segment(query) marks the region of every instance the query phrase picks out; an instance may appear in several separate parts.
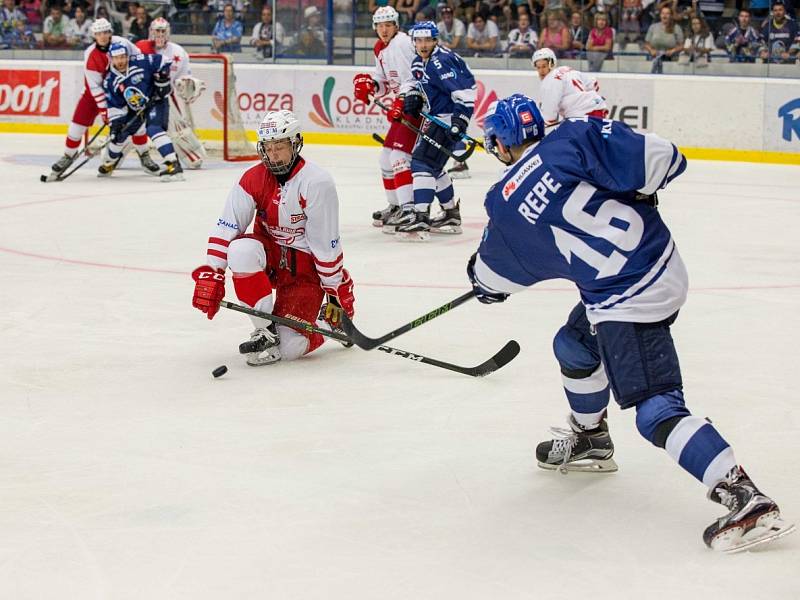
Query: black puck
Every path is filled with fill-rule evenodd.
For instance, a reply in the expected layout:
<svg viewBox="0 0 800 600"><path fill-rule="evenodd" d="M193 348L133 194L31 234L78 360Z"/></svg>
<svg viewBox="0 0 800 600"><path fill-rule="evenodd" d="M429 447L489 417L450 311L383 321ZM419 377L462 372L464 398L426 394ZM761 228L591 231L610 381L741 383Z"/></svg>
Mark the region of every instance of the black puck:
<svg viewBox="0 0 800 600"><path fill-rule="evenodd" d="M46 175L41 175L40 177L40 181L43 182L47 182L48 178L48 176Z"/></svg>
<svg viewBox="0 0 800 600"><path fill-rule="evenodd" d="M212 370L212 375L216 378L218 378L222 376L226 373L228 369L226 365L222 365Z"/></svg>

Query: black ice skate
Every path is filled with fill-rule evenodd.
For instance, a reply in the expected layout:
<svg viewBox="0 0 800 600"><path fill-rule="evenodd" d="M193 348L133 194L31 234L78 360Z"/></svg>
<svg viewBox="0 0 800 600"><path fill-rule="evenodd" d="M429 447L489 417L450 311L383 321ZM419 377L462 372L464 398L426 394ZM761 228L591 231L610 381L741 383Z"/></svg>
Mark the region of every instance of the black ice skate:
<svg viewBox="0 0 800 600"><path fill-rule="evenodd" d="M164 182L177 181L184 181L183 170L179 161L175 160L176 161L165 161L163 168L159 174L160 181Z"/></svg>
<svg viewBox="0 0 800 600"><path fill-rule="evenodd" d="M406 242L428 241L431 227L429 215L428 211L419 211L413 210L413 212L409 211L408 217L403 224L399 224L396 229L396 240Z"/></svg>
<svg viewBox="0 0 800 600"><path fill-rule="evenodd" d="M555 428L550 428L557 438L539 444L536 449L536 455L539 467L549 470L557 469L564 474L571 471L582 472L614 472L618 470L618 466L612 458L614 450L613 443L608 432L608 427L604 416L596 428L587 430L575 421L571 414L568 420L571 429Z"/></svg>
<svg viewBox="0 0 800 600"><path fill-rule="evenodd" d="M139 157L142 168L144 172L150 175L157 176L160 174L160 168L157 163L153 161L148 151L144 151L146 152L139 153Z"/></svg>
<svg viewBox="0 0 800 600"><path fill-rule="evenodd" d="M442 212L430 221L430 229L431 233L450 234L462 234L460 211L460 199L453 208L447 209L443 209Z"/></svg>
<svg viewBox="0 0 800 600"><path fill-rule="evenodd" d="M71 166L78 156L80 154L76 153L71 155L66 153L55 163L51 166L51 170L56 174L59 175L63 173Z"/></svg>
<svg viewBox="0 0 800 600"><path fill-rule="evenodd" d="M413 222L414 218L414 209L413 202L402 206L399 206L397 210L387 218L383 225L382 232L388 234L395 234L397 227Z"/></svg>
<svg viewBox="0 0 800 600"><path fill-rule="evenodd" d="M466 162L460 162L456 161L454 166L447 170L448 175L453 179L465 179L471 177L468 166Z"/></svg>
<svg viewBox="0 0 800 600"><path fill-rule="evenodd" d="M280 339L274 322L267 327L261 327L257 328L251 333L250 340L239 345L239 352L247 356L246 361L249 366L259 366L272 364L281 360L281 355L279 347Z"/></svg>
<svg viewBox="0 0 800 600"><path fill-rule="evenodd" d="M729 553L735 553L750 549L758 545L773 541L794 531L795 526L782 520L778 506L774 501L759 490L742 468L737 466L726 475L725 479L714 486L708 493L709 499L726 507L730 512L713 523L704 531L703 538L708 548Z"/></svg>
<svg viewBox="0 0 800 600"><path fill-rule="evenodd" d="M392 216L401 213L401 208L396 205L389 204L386 208L372 213L373 226L378 227L383 227Z"/></svg>
<svg viewBox="0 0 800 600"><path fill-rule="evenodd" d="M103 159L103 163L98 167L98 177L109 177L113 172L119 164L122 159L122 155L114 159L108 157L108 155L104 155Z"/></svg>

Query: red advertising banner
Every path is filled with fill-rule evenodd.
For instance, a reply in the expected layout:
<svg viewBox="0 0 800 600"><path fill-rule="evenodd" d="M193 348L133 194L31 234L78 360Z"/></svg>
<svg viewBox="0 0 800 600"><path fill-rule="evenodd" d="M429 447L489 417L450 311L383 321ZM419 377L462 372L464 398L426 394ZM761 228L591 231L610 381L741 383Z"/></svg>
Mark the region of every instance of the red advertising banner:
<svg viewBox="0 0 800 600"><path fill-rule="evenodd" d="M22 70L9 70L1 69L0 74L0 115L15 115L58 116L60 107L61 77L60 71Z"/></svg>

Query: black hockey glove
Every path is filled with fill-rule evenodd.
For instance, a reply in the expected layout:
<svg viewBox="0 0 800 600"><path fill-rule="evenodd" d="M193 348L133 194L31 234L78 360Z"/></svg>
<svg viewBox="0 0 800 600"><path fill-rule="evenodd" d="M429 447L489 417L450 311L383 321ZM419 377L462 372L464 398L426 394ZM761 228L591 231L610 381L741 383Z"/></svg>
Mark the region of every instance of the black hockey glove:
<svg viewBox="0 0 800 600"><path fill-rule="evenodd" d="M125 137L124 134L125 127L127 123L125 116L120 116L109 121L109 127L110 139L117 143L121 143Z"/></svg>
<svg viewBox="0 0 800 600"><path fill-rule="evenodd" d="M451 121L451 126L448 135L454 141L460 141L466 132L468 125L468 120L466 120L461 115L453 114Z"/></svg>
<svg viewBox="0 0 800 600"><path fill-rule="evenodd" d="M159 71L154 76L155 87L153 97L153 101L160 101L168 97L172 90L170 80L170 76L168 72Z"/></svg>
<svg viewBox="0 0 800 600"><path fill-rule="evenodd" d="M499 292L491 292L482 287L476 278L475 271L475 265L477 254L475 252L470 258L467 267L467 274L473 288L475 295L479 302L486 304L498 303L503 302L508 298L510 294Z"/></svg>
<svg viewBox="0 0 800 600"><path fill-rule="evenodd" d="M419 118L424 105L424 95L418 90L411 90L404 96L403 112L408 115L412 116L414 118Z"/></svg>
<svg viewBox="0 0 800 600"><path fill-rule="evenodd" d="M649 194L650 195L636 192L635 201L645 202L654 208L657 208L659 203L657 193Z"/></svg>

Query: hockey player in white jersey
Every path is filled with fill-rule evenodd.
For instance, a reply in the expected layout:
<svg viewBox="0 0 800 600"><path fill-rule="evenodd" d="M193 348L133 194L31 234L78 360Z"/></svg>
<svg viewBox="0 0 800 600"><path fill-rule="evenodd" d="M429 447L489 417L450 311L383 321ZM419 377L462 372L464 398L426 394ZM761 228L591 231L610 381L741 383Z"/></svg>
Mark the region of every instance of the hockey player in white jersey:
<svg viewBox="0 0 800 600"><path fill-rule="evenodd" d="M384 188L389 205L384 209L373 213L373 226L383 227L388 219L399 212L402 206L413 203L411 163L411 153L416 140L416 133L405 127L399 122L402 115L403 99L406 93L415 87L416 83L411 74L411 64L416 55L413 43L408 35L400 30L398 13L392 6L378 7L372 17L373 27L379 38L374 47L375 67L372 73L359 73L353 78L355 98L369 105L373 97L391 93L394 97L392 107L387 116L390 124L379 159ZM394 227L384 227L385 233L394 233ZM419 126L421 119L410 118L414 125Z"/></svg>
<svg viewBox="0 0 800 600"><path fill-rule="evenodd" d="M206 156L205 150L185 116L186 106L196 100L205 88L205 83L192 76L189 54L178 44L170 40L171 29L168 21L163 18L157 18L152 21L149 31L149 39L137 42L137 47L145 54L158 54L172 65L170 73L172 89L169 99L168 123L166 129L174 145L181 163L191 169L200 168Z"/></svg>
<svg viewBox="0 0 800 600"><path fill-rule="evenodd" d="M541 80L539 108L547 126L552 125L563 119L587 116L602 118L608 116L608 108L604 98L599 94L599 84L594 77L566 66L557 67L557 58L550 48L542 48L533 54L532 63Z"/></svg>
<svg viewBox="0 0 800 600"><path fill-rule="evenodd" d="M575 283L581 298L552 342L570 409L569 429L554 429L557 438L541 443L536 450L539 466L551 470L615 471L614 450L605 417L611 391L622 409L634 408L637 429L648 442L665 450L683 469L707 486L709 498L730 511L707 527L702 538L713 549L730 552L746 549L790 533L795 526L783 521L777 504L758 489L736 460L732 449L709 420L692 414L685 405L680 365L670 330L687 295L688 275L670 232L656 208L653 195L683 173L687 160L673 144L653 134L641 135L620 122L593 118L569 119L543 140L545 124L534 100L518 94L500 101L484 123L486 148L509 167L487 193L485 203L489 221L478 250L468 262L467 272L478 300L487 304L505 301L511 294L539 282L562 277Z"/></svg>
<svg viewBox="0 0 800 600"><path fill-rule="evenodd" d="M196 283L192 303L210 319L214 317L224 296L225 270L230 269L236 295L243 304L261 311L314 324L318 317L324 318L331 327L338 328L343 310L349 317L354 314L354 284L343 263L343 254L339 234L338 198L334 182L327 171L300 156L303 143L300 123L291 111L268 112L259 126L257 148L262 162L247 170L230 192L221 215L208 240L207 262L191 274ZM252 316L255 328L249 340L238 347L250 366L271 364L281 360L293 360L311 352L321 345L325 339L318 333L305 333ZM254 232L245 234L252 222Z"/></svg>

